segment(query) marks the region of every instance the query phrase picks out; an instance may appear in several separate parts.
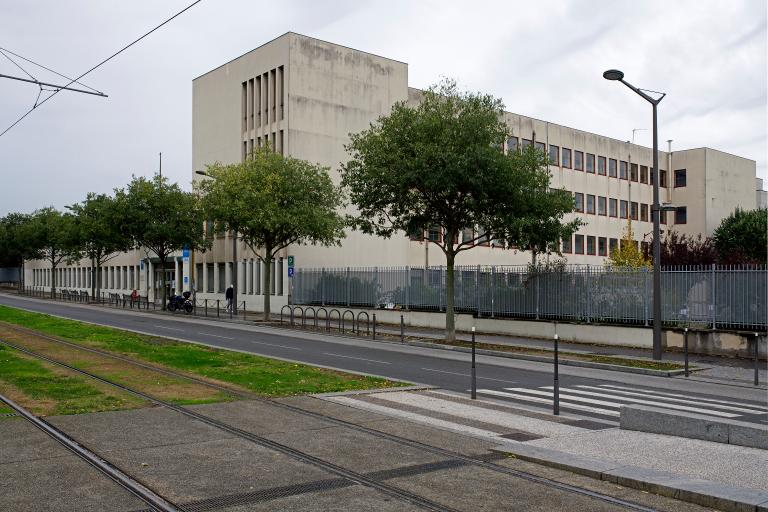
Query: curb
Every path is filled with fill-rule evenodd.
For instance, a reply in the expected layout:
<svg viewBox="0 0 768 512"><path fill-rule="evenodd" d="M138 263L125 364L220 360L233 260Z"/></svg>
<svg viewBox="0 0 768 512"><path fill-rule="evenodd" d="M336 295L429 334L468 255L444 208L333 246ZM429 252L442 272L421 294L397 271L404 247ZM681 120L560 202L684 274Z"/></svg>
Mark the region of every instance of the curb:
<svg viewBox="0 0 768 512"><path fill-rule="evenodd" d="M439 389L439 386L425 385L415 385L413 386L393 387L344 391L338 392L317 393L309 395L309 396L321 398L325 397L348 396L364 395L368 394L393 392L412 391L422 391L435 389Z"/></svg>
<svg viewBox="0 0 768 512"><path fill-rule="evenodd" d="M728 512L768 512L768 492L733 486L656 470L572 454L565 452L518 443L509 443L491 449L491 451L510 455L519 459L564 470L628 487Z"/></svg>

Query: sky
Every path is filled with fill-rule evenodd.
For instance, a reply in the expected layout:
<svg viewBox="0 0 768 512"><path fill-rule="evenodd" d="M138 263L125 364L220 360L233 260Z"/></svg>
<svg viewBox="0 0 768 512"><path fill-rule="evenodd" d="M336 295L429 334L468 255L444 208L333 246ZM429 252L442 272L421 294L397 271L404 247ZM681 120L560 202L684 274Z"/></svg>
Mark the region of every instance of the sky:
<svg viewBox="0 0 768 512"><path fill-rule="evenodd" d="M659 138L661 150L673 138L673 150L707 146L755 160L758 177L767 178L767 17L765 0L570 0L507 1L365 0L282 0L276 3L257 0L205 0L83 79L83 83L110 95L106 98L62 91L0 138L0 216L14 211L27 212L50 205L60 208L83 200L88 192L107 192L126 185L133 175L150 176L158 170L158 154L162 152L162 173L189 190L191 179L191 85L192 79L286 32L292 31L409 63L409 86L423 89L445 77L455 78L463 88L499 96L509 111L627 141L636 128L635 143L651 146L651 106L622 85L602 79L603 70L618 67L635 86L668 93L659 107ZM0 46L68 76L77 76L184 7L193 0L79 0L0 1ZM0 78L0 132L34 105L40 89L36 85ZM35 79L58 84L64 79L16 59ZM21 70L0 54L0 74L25 76Z"/></svg>

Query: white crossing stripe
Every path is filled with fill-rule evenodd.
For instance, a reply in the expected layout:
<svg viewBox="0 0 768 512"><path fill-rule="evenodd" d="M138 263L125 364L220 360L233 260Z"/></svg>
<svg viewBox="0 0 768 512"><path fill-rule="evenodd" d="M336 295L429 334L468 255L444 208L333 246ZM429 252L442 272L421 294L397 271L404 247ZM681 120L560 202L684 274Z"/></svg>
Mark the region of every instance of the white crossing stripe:
<svg viewBox="0 0 768 512"><path fill-rule="evenodd" d="M544 403L550 405L552 404L552 399L534 397L513 393L487 389L480 389L476 391L481 394L509 398L513 398L524 401L540 403ZM617 411L591 407L583 405L561 402L559 407L589 412L609 416L619 416L619 412Z"/></svg>
<svg viewBox="0 0 768 512"><path fill-rule="evenodd" d="M602 391L609 391L614 394L652 398L656 398L670 402L698 405L704 405L718 409L740 412L747 414L758 414L765 411L751 408L741 407L737 407L730 405L721 405L717 403L703 403L697 399L686 399L652 395L646 392L636 392L617 390L607 390L603 387L581 385L577 385L576 388L588 389ZM577 392L580 390L571 390ZM604 396L612 396L610 395L601 395Z"/></svg>
<svg viewBox="0 0 768 512"><path fill-rule="evenodd" d="M646 393L668 397L690 398L689 396L680 394L663 392L652 389L642 388L633 388L621 386L605 384L601 384L600 388L607 388L632 391L640 391ZM745 404L738 402L729 401L706 398L701 398L697 397L697 400L701 402L709 402L730 405L739 405L739 406L756 408L758 413L763 413L768 412L768 408L761 408L758 406L751 404Z"/></svg>
<svg viewBox="0 0 768 512"><path fill-rule="evenodd" d="M679 405L665 404L658 402L620 397L620 400L643 404L676 409L691 412L695 412L728 418L734 418L740 415ZM560 399L618 408L625 404L621 403L582 397L576 395L559 393ZM550 397L554 396L552 392L527 389L525 388L505 388L506 390ZM588 392L580 392L583 394L593 394ZM547 387L544 389L551 389L551 387Z"/></svg>

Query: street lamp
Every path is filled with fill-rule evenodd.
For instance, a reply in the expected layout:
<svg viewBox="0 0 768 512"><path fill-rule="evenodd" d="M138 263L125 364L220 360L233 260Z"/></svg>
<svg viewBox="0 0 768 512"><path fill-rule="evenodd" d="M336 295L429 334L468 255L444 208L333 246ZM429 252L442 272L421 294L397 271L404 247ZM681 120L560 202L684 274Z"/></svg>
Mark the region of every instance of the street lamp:
<svg viewBox="0 0 768 512"><path fill-rule="evenodd" d="M230 318L233 316L237 317L237 313L236 309L237 305L237 281L238 283L237 274L237 240L236 231L233 230L232 239L232 252L233 256L232 275L231 283L233 288L231 309L230 310ZM217 178L214 177L201 170L198 170L194 172L199 175L215 179Z"/></svg>
<svg viewBox="0 0 768 512"><path fill-rule="evenodd" d="M612 69L604 72L603 77L608 80L621 82L636 93L652 104L653 125L652 129L653 137L653 204L651 208L651 213L653 224L653 245L652 249L653 255L653 359L662 360L661 333L661 284L660 261L660 216L662 209L659 202L658 140L657 119L657 107L666 94L655 91L646 91L638 88L625 81L623 71ZM656 98L649 96L647 92L661 95Z"/></svg>

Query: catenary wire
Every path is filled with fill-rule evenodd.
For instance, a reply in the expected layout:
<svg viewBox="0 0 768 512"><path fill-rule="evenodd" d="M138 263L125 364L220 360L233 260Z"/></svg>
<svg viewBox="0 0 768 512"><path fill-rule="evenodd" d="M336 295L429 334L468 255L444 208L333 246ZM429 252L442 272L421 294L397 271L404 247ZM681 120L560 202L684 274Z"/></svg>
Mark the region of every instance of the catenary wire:
<svg viewBox="0 0 768 512"><path fill-rule="evenodd" d="M41 68L54 74L62 78L73 81L73 83L76 83L93 91L101 93L103 91L100 91L83 83L73 79L50 68L38 63L19 54L5 48L0 47L0 53L10 54L16 57ZM35 78L31 75L27 72L30 77Z"/></svg>
<svg viewBox="0 0 768 512"><path fill-rule="evenodd" d="M147 32L97 64L68 83L65 87L69 86L106 63L129 48L176 18L202 1L203 0L197 0L186 7ZM57 94L62 89L58 89L31 108L24 114L4 130L0 135L1 138L4 135L18 124L36 109L45 103Z"/></svg>

